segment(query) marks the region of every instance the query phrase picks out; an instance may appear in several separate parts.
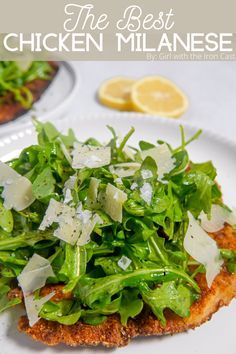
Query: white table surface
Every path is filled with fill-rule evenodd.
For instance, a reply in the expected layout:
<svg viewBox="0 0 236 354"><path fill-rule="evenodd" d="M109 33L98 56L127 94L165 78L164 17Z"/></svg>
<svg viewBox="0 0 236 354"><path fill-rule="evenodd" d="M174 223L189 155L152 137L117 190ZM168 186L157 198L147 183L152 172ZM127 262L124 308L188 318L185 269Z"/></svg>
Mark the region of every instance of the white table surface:
<svg viewBox="0 0 236 354"><path fill-rule="evenodd" d="M99 104L96 99L96 92L102 81L114 76L121 75L137 78L148 75L162 75L174 81L178 86L182 88L189 98L190 105L188 110L185 115L181 117L182 120L210 129L235 141L236 129L236 62L151 62L147 61L143 62L113 62L74 62L73 64L78 71L80 82L78 90L78 94L68 114L77 115L104 113L116 112Z"/></svg>

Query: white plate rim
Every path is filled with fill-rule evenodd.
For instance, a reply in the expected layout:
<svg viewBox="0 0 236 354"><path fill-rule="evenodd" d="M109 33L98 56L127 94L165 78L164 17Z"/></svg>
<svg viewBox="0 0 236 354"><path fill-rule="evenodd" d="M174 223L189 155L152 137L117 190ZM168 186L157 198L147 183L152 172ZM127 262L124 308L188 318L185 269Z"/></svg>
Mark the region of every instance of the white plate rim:
<svg viewBox="0 0 236 354"><path fill-rule="evenodd" d="M81 114L76 117L79 122L91 121L89 122L102 120L125 119L127 118L142 121L146 119L153 122L151 123L158 123L158 121L165 125L173 125L177 126L182 125L188 128L197 130L200 129L210 137L221 142L226 144L230 146L234 149L236 149L236 142L232 139L227 136L223 135L208 128L202 127L202 125L196 122L190 122L183 119L165 118L166 117L157 116L136 112L119 112L109 113L106 112L102 113L95 113ZM9 135L0 136L0 147L10 144L12 142L22 138L26 135L31 135L34 130L33 123L30 121L21 126L22 129L15 131L11 131ZM62 118L64 119L49 121L53 124L57 125L64 124L67 118ZM70 114L69 120L72 118ZM47 119L43 119L44 123ZM42 120L42 115L39 119Z"/></svg>

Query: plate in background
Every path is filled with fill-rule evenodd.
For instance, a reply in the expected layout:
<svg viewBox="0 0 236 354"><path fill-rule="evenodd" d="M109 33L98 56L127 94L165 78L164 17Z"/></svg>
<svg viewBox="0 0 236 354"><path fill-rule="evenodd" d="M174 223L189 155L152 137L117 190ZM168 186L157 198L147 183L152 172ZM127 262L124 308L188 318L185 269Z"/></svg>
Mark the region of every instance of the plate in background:
<svg viewBox="0 0 236 354"><path fill-rule="evenodd" d="M78 89L78 75L72 63L66 62L60 62L60 66L59 70L57 74L50 85L45 91L39 100L34 104L32 109L16 119L7 123L0 125L0 137L6 136L8 134L14 131L23 129L24 126L30 124L31 117L36 116L41 120L48 120L61 118L63 114L66 110L72 101L76 94Z"/></svg>
<svg viewBox="0 0 236 354"><path fill-rule="evenodd" d="M235 314L236 310L236 301L233 301L229 307L222 308L211 320L195 330L171 336L143 338L134 339L127 347L117 349L115 353L130 354L134 353L139 354L145 352L163 354L203 354L207 353L222 354L236 354L235 334L236 320ZM142 139L154 142L158 139L166 140L175 146L180 145L180 138L178 122L171 120L135 114L129 114L87 116L55 122L59 130L66 131L69 127L73 128L81 141L91 136L106 142L110 137L110 133L105 127L110 125L123 135L134 125L136 132L129 142L136 145L138 140ZM235 184L236 166L235 162L236 150L236 144L205 130L201 137L189 146L190 158L196 162L212 160L217 168L218 174L217 178L222 187L225 203L236 206L236 193ZM20 310L16 310L3 314L0 318L0 354L8 354L14 352L21 354L41 353L46 354L62 354L77 353L90 354L94 352L109 353L110 351L103 348L73 348L62 346L54 347L46 347L23 334L17 332L16 325ZM17 155L25 147L36 142L36 136L31 127L0 140L0 159L4 156L9 158ZM186 135L191 136L198 128L185 124Z"/></svg>

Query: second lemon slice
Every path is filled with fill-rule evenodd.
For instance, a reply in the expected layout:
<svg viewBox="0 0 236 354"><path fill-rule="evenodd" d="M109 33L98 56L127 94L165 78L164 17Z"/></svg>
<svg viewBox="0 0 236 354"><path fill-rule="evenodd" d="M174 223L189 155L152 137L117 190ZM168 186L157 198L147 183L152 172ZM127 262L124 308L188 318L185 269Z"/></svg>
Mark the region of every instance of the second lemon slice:
<svg viewBox="0 0 236 354"><path fill-rule="evenodd" d="M130 95L131 89L135 81L135 80L129 78L123 77L115 77L115 78L108 80L103 83L99 89L98 94L99 101L103 104L111 108L117 109L120 110L129 110L133 107L132 106L130 99Z"/></svg>
<svg viewBox="0 0 236 354"><path fill-rule="evenodd" d="M137 81L132 87L131 95L131 99L133 104L133 109L137 111L151 114L158 115L165 117L178 117L183 114L186 110L188 106L188 102L187 98L183 92L172 82L162 77L153 76L147 77Z"/></svg>

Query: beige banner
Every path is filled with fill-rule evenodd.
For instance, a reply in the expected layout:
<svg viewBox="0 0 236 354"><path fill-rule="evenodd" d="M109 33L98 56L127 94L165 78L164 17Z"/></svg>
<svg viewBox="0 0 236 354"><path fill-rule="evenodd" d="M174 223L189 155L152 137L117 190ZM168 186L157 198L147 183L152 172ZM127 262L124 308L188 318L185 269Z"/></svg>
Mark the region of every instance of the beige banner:
<svg viewBox="0 0 236 354"><path fill-rule="evenodd" d="M0 60L9 60L30 58L36 59L77 60L231 60L236 60L236 23L235 19L236 7L236 0L231 0L218 1L214 0L177 0L142 0L121 0L117 1L99 0L93 1L67 0L23 0L19 1L9 0L1 1L0 20Z"/></svg>

